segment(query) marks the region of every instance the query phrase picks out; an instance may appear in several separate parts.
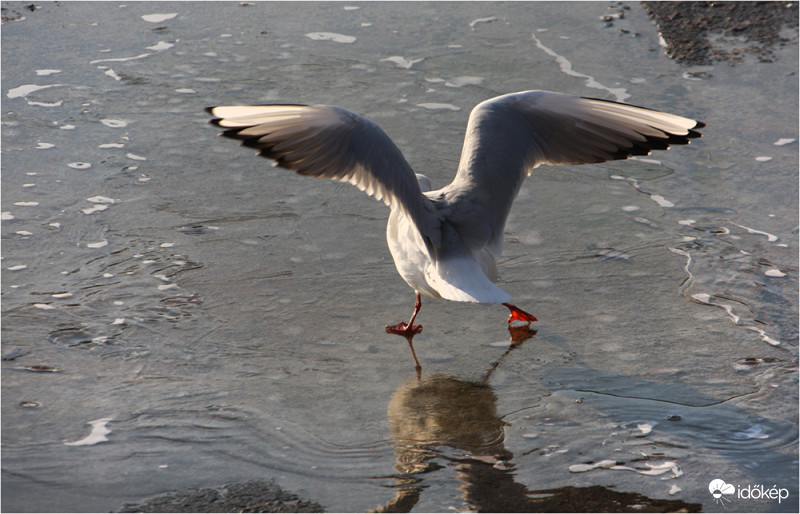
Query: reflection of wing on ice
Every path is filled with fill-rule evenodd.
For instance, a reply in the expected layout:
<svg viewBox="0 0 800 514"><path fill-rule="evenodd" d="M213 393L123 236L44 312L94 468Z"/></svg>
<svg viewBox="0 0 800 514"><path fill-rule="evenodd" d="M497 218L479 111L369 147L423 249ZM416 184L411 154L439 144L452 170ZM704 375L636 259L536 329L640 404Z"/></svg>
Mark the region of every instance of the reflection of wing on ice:
<svg viewBox="0 0 800 514"><path fill-rule="evenodd" d="M699 512L703 505L675 500L652 499L637 493L617 492L601 486L556 488L532 491L517 481L511 462L513 454L505 448L505 428L507 424L497 412L497 396L489 382L492 373L511 351L519 347L524 340L533 336L535 331L530 330L516 339L513 332L511 346L501 357L491 364L481 380L469 381L446 375L435 375L408 381L393 394L388 407L388 418L395 454L394 497L374 511L379 512L410 512L419 502L423 492L428 486L425 482L427 474L454 468L465 505L455 507L480 512L595 512L629 510Z"/></svg>
<svg viewBox="0 0 800 514"><path fill-rule="evenodd" d="M525 493L524 486L514 483L512 475L506 473L504 464L514 456L504 446L504 423L497 413L497 397L486 381L470 382L448 376L436 375L405 383L394 393L388 407L390 430L395 443L396 469L401 475L395 477L397 491L392 501L376 510L380 512L408 512L416 505L424 488L420 475L443 468L435 459L442 459L457 463L458 478L462 482L465 499L470 505L484 505L485 502L473 500L472 489L498 483L498 477L509 485L518 489L516 497ZM467 453L462 457L449 457L444 454L444 447ZM513 497L508 490L502 491L491 485L494 494L508 498ZM498 510L496 500L487 504L494 506L490 510ZM506 507L499 511L510 511Z"/></svg>

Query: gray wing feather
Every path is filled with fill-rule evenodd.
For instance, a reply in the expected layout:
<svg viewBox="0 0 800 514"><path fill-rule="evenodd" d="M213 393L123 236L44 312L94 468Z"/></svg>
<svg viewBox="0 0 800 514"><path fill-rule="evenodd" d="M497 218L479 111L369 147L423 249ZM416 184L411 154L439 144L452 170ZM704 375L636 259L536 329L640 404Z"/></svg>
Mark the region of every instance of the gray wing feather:
<svg viewBox="0 0 800 514"><path fill-rule="evenodd" d="M383 130L370 120L342 108L322 105L264 105L260 106L219 106L206 109L215 117L211 122L226 129L221 135L243 141L243 145L257 149L260 155L274 160L276 165L304 175L348 182L392 207L404 209L414 221L422 234L434 245L440 244L439 225L431 202L422 194L415 174L400 151Z"/></svg>
<svg viewBox="0 0 800 514"><path fill-rule="evenodd" d="M652 150L666 150L670 144L684 144L701 135L694 129L704 127L703 123L686 118L626 104L544 91L529 91L497 97L478 104L471 112L457 174L453 182L438 192L450 206L450 215L463 239L476 247L488 246L496 256L502 252L503 228L512 203L526 177L540 164L572 164L595 163L647 154Z"/></svg>

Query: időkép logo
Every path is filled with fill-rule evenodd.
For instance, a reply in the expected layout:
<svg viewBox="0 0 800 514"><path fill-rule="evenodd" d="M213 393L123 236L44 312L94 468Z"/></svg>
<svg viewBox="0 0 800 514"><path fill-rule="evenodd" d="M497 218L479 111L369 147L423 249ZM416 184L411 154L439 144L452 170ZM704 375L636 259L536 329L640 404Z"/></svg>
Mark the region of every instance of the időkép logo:
<svg viewBox="0 0 800 514"><path fill-rule="evenodd" d="M779 488L774 485L771 487L766 487L762 485L755 485L735 486L720 479L714 479L709 484L708 488L716 503L723 505L727 502L730 503L733 499L744 500L777 500L779 504L789 496L789 491L785 488Z"/></svg>

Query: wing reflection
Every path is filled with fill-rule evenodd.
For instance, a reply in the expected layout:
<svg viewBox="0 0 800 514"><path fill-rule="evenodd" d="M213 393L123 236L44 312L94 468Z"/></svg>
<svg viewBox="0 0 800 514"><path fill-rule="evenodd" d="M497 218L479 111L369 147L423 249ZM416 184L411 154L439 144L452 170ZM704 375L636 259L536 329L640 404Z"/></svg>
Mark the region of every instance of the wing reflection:
<svg viewBox="0 0 800 514"><path fill-rule="evenodd" d="M388 407L388 418L396 459L394 481L395 497L374 512L410 512L419 501L426 487L426 479L439 470L455 469L463 498L471 510L482 512L609 512L629 511L650 512L670 511L697 512L702 506L681 501L652 499L636 493L617 492L601 486L571 487L533 491L515 481L513 454L505 448L504 428L506 424L497 412L497 397L489 383L490 376L508 354L536 333L531 330L524 335L512 333L512 345L500 358L489 366L484 376L479 381L467 381L447 375L433 375L410 380L404 384L393 394Z"/></svg>

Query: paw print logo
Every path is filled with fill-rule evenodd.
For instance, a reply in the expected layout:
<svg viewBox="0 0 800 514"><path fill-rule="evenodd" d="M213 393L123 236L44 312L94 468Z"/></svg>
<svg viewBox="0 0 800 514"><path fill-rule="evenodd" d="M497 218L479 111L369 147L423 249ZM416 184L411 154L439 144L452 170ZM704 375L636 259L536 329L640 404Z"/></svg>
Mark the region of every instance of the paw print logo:
<svg viewBox="0 0 800 514"><path fill-rule="evenodd" d="M730 502L730 499L724 497L726 496L735 494L735 487L731 484L726 483L723 479L714 479L709 484L708 488L716 503L722 504L726 501Z"/></svg>

